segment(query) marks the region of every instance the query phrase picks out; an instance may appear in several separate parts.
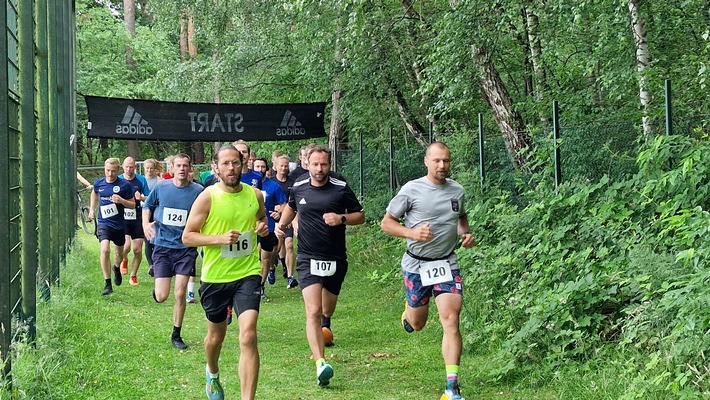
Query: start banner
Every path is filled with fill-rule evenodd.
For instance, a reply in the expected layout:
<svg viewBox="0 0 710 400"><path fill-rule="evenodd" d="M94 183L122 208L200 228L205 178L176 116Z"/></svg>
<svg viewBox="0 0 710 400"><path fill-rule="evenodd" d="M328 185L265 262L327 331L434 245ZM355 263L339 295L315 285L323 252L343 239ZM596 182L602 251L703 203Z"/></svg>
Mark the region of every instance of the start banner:
<svg viewBox="0 0 710 400"><path fill-rule="evenodd" d="M307 139L326 136L324 128L324 117L325 103L261 104L231 104L185 103L84 96L87 106L89 119L88 126L88 137L156 141L230 141L241 139L248 141L270 141Z"/></svg>

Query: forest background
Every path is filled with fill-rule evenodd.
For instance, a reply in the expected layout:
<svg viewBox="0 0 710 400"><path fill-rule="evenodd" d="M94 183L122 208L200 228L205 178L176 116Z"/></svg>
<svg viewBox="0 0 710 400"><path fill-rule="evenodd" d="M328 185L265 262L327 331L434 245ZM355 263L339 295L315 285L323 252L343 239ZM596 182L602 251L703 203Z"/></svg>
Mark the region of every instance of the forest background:
<svg viewBox="0 0 710 400"><path fill-rule="evenodd" d="M396 184L423 174L421 156L430 132L453 148L453 176L467 187L472 226L480 245L461 259L467 265L468 305L463 320L467 352L494 349L499 356L489 378L517 380L534 370L542 382L564 371L604 366L628 384L625 398L676 395L701 398L710 392L710 277L707 266L708 201L710 103L708 94L710 49L710 3L706 0L628 1L410 1L238 1L203 0L143 1L77 0L77 69L79 121L88 119L81 95L215 103L273 103L327 101L328 144L339 152L338 166L354 188L359 182L358 142L363 141L365 151L364 203L375 221L392 193L388 180L390 142L395 148ZM139 160L184 151L201 163L214 152L214 143L130 142L88 139L80 121L77 154L79 165L98 165L106 156L131 154ZM551 102L559 101L564 185L554 185ZM483 114L488 175L483 185L477 172L479 113ZM664 136L664 81L672 81L674 136ZM277 148L294 155L300 141L253 144L262 157Z"/></svg>

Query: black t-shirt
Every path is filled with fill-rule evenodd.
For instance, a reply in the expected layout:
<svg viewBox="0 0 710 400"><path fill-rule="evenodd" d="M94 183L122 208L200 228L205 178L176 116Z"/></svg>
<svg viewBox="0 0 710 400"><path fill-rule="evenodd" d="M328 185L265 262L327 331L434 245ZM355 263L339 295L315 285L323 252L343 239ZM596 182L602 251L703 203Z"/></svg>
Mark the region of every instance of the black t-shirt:
<svg viewBox="0 0 710 400"><path fill-rule="evenodd" d="M286 180L283 182L278 179L276 175L274 175L273 180L278 183L288 198L292 187L295 182L295 179L293 179L287 176Z"/></svg>
<svg viewBox="0 0 710 400"><path fill-rule="evenodd" d="M288 174L288 178L295 180L293 181L300 180L299 178L304 174L308 174L308 170L302 168L300 164L295 168Z"/></svg>
<svg viewBox="0 0 710 400"><path fill-rule="evenodd" d="M325 260L342 260L347 259L345 233L346 225L328 226L323 219L323 214L331 212L342 214L364 211L362 207L354 193L344 181L330 177L326 184L320 187L310 185L310 178L296 181L291 190L288 203L291 208L298 212L299 233L298 238L298 254L308 258L319 258Z"/></svg>
<svg viewBox="0 0 710 400"><path fill-rule="evenodd" d="M309 172L305 169L303 174L293 177L292 178L291 173L288 175L289 179L294 179L294 181L300 181L305 180L310 178ZM348 182L347 181L343 175L336 171L329 171L329 173L328 173L330 177L335 178L344 182Z"/></svg>

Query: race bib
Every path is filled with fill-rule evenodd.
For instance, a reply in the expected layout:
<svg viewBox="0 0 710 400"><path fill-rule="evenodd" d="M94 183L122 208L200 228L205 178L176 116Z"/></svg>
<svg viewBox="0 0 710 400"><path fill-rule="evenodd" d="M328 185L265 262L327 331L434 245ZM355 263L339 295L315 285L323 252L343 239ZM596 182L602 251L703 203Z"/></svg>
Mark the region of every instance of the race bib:
<svg viewBox="0 0 710 400"><path fill-rule="evenodd" d="M243 232L238 238L236 243L228 245L221 245L221 258L235 258L244 257L253 254L253 237L252 232Z"/></svg>
<svg viewBox="0 0 710 400"><path fill-rule="evenodd" d="M164 207L163 214L162 223L165 225L175 226L179 227L183 227L186 225L187 215L187 210Z"/></svg>
<svg viewBox="0 0 710 400"><path fill-rule="evenodd" d="M450 264L447 260L438 260L436 261L422 262L420 265L420 275L423 286L432 286L439 283L448 282L453 280Z"/></svg>
<svg viewBox="0 0 710 400"><path fill-rule="evenodd" d="M124 211L124 219L127 220L136 220L137 218L137 214L135 209L125 208Z"/></svg>
<svg viewBox="0 0 710 400"><path fill-rule="evenodd" d="M331 261L317 260L311 259L310 264L310 272L312 275L324 277L331 276L335 274L336 270L336 261Z"/></svg>
<svg viewBox="0 0 710 400"><path fill-rule="evenodd" d="M116 204L115 203L111 203L106 205L100 206L100 210L102 218L105 219L118 215L118 209Z"/></svg>

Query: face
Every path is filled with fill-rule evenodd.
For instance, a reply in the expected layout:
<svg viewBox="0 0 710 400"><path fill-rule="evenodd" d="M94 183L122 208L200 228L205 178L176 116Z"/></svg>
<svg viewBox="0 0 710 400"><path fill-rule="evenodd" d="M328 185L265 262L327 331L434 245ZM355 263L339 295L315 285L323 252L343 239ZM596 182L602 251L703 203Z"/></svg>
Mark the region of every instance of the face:
<svg viewBox="0 0 710 400"><path fill-rule="evenodd" d="M128 177L130 178L135 176L135 171L136 167L135 160L131 157L127 157L124 161L122 167L124 172L124 176Z"/></svg>
<svg viewBox="0 0 710 400"><path fill-rule="evenodd" d="M156 170L155 165L152 163L144 163L144 171L146 176L150 178L154 177L155 176L157 171Z"/></svg>
<svg viewBox="0 0 710 400"><path fill-rule="evenodd" d="M278 158L275 164L275 168L279 176L284 176L288 174L289 172L289 161L285 158Z"/></svg>
<svg viewBox="0 0 710 400"><path fill-rule="evenodd" d="M243 144L240 143L235 146L238 151L242 154L243 160L248 160L249 158L249 150L247 145Z"/></svg>
<svg viewBox="0 0 710 400"><path fill-rule="evenodd" d="M250 153L248 160L248 167L249 169L253 169L254 167L254 162L256 158L256 154L254 153Z"/></svg>
<svg viewBox="0 0 710 400"><path fill-rule="evenodd" d="M108 182L112 182L116 180L118 176L118 164L115 164L105 163L104 168L105 177Z"/></svg>
<svg viewBox="0 0 710 400"><path fill-rule="evenodd" d="M266 178L266 173L268 169L266 162L262 160L255 160L253 166L254 170L260 172L264 178L265 176Z"/></svg>
<svg viewBox="0 0 710 400"><path fill-rule="evenodd" d="M241 178L242 163L239 157L239 152L231 149L226 149L219 152L217 164L218 174L221 182L222 182L229 187L234 187L238 186Z"/></svg>
<svg viewBox="0 0 710 400"><path fill-rule="evenodd" d="M192 169L188 158L180 158L176 157L173 161L173 176L179 180L189 180L189 173Z"/></svg>
<svg viewBox="0 0 710 400"><path fill-rule="evenodd" d="M450 165L451 161L449 149L441 146L433 146L429 148L423 162L427 168L427 175L432 182L444 183L450 172Z"/></svg>
<svg viewBox="0 0 710 400"><path fill-rule="evenodd" d="M310 175L316 182L320 183L324 183L328 178L328 173L330 169L330 164L328 158L327 152L313 152L308 159L308 170Z"/></svg>
<svg viewBox="0 0 710 400"><path fill-rule="evenodd" d="M300 151L300 155L301 167L305 169L308 169L308 165L307 150L306 151L305 149Z"/></svg>

